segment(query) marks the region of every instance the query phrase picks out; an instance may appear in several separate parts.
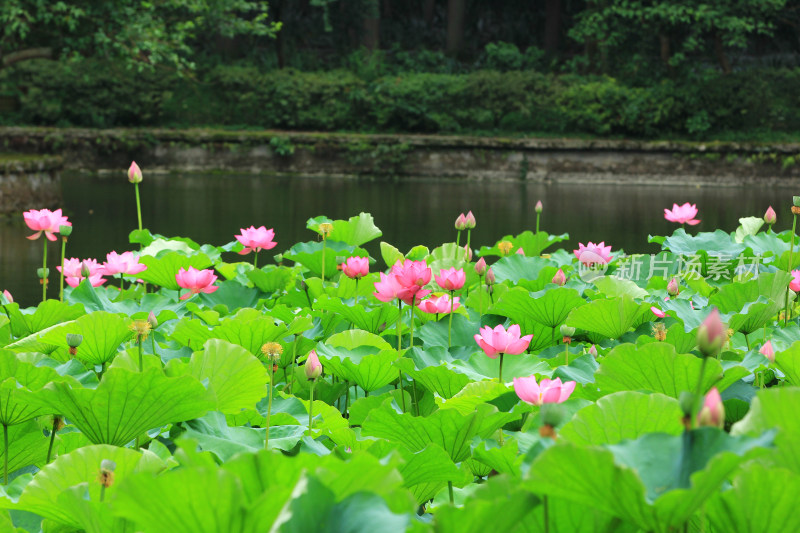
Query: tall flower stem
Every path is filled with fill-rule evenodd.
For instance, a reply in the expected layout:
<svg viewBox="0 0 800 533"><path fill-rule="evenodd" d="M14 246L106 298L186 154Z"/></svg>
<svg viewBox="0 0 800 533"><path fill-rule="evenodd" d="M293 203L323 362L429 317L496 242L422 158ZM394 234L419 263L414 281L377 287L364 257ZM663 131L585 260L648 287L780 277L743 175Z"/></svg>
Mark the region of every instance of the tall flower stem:
<svg viewBox="0 0 800 533"><path fill-rule="evenodd" d="M453 486L452 481L448 481L449 500L451 504L454 504L454 497Z"/></svg>
<svg viewBox="0 0 800 533"><path fill-rule="evenodd" d="M48 465L51 459L55 436L57 431L60 420L58 416L54 415L53 419L53 423L51 432L49 444L46 461Z"/></svg>
<svg viewBox="0 0 800 533"><path fill-rule="evenodd" d="M270 428L270 420L274 383L274 365L271 359L268 362L269 372L268 403L268 408L266 416L266 420L265 449L268 449L268 445ZM311 400L313 404L313 383L312 386L312 396ZM311 412L311 408L309 408L309 412ZM310 428L310 422L309 424L309 430Z"/></svg>
<svg viewBox="0 0 800 533"><path fill-rule="evenodd" d="M565 343L565 365L568 366L569 366L569 354L570 356L569 349L569 343Z"/></svg>
<svg viewBox="0 0 800 533"><path fill-rule="evenodd" d="M461 230L457 230L456 248L455 253L455 259L459 258L458 257L458 251L460 248L460 242Z"/></svg>
<svg viewBox="0 0 800 533"><path fill-rule="evenodd" d="M156 344L155 337L155 333L153 333L151 339L152 348L153 354L154 355L158 357L156 350Z"/></svg>
<svg viewBox="0 0 800 533"><path fill-rule="evenodd" d="M8 466L9 448L8 429L7 425L3 424L4 450L4 485L8 486Z"/></svg>
<svg viewBox="0 0 800 533"><path fill-rule="evenodd" d="M68 237L62 236L61 259L61 270L60 274L59 295L60 300L63 301L64 289L64 272L65 254L67 238Z"/></svg>
<svg viewBox="0 0 800 533"><path fill-rule="evenodd" d="M412 298L412 303L410 307L410 319L411 325L410 342L409 349L412 350L413 348L414 336L414 318L415 304L416 294ZM416 416L419 416L419 409L417 397L416 380L412 378L412 393L413 391L412 406Z"/></svg>
<svg viewBox="0 0 800 533"><path fill-rule="evenodd" d="M793 254L795 235L797 215L793 213L793 221L791 237L791 241L789 261L787 270L791 275L793 264ZM784 322L784 326L788 326L789 314L789 291L792 289L787 289L786 297L785 301Z"/></svg>
<svg viewBox="0 0 800 533"><path fill-rule="evenodd" d="M258 256L258 251L254 252L254 259L253 263L254 269L255 269L259 268L257 267L258 261L257 262Z"/></svg>
<svg viewBox="0 0 800 533"><path fill-rule="evenodd" d="M137 207L138 227L140 231L143 229L142 224L141 208L140 199L139 188L138 183L134 183L136 200Z"/></svg>
<svg viewBox="0 0 800 533"><path fill-rule="evenodd" d="M483 279L483 275L479 276L479 315L483 316L482 315L482 293Z"/></svg>
<svg viewBox="0 0 800 533"><path fill-rule="evenodd" d="M326 238L324 235L322 241L322 245L323 243L322 252L322 258L321 275L321 279L324 284L325 278L325 270L326 242Z"/></svg>
<svg viewBox="0 0 800 533"><path fill-rule="evenodd" d="M503 383L502 375L503 365L503 360L504 354L501 352L499 355L500 362L499 363L499 383Z"/></svg>
<svg viewBox="0 0 800 533"><path fill-rule="evenodd" d="M317 381L313 380L311 382L310 392L309 411L309 436L313 435L312 434L313 414L314 391L316 382Z"/></svg>
<svg viewBox="0 0 800 533"><path fill-rule="evenodd" d="M47 293L47 283L48 279L47 264L47 241L46 237L43 241L43 263L42 276L41 280L43 289L42 290L42 302L46 301Z"/></svg>
<svg viewBox="0 0 800 533"><path fill-rule="evenodd" d="M143 372L143 342L142 335L137 335L138 354L139 364L139 369L140 373Z"/></svg>
<svg viewBox="0 0 800 533"><path fill-rule="evenodd" d="M547 495L543 495L543 509L544 529L545 533L549 533L550 529L549 525L549 510L548 499ZM537 217L538 220L538 214Z"/></svg>
<svg viewBox="0 0 800 533"><path fill-rule="evenodd" d="M693 400L693 406L691 416L691 420L692 422L691 427L696 429L697 416L703 401L702 388L703 379L708 358L703 356L703 358L701 369L698 379Z"/></svg>
<svg viewBox="0 0 800 533"><path fill-rule="evenodd" d="M401 333L402 301L398 299L398 316L396 328L397 338L397 345L398 357L400 356L401 350L401 343L402 337ZM401 395L402 406L403 412L406 412L405 395L404 396L403 379L402 370L398 369L399 376L399 380L398 382L400 387Z"/></svg>
<svg viewBox="0 0 800 533"><path fill-rule="evenodd" d="M468 229L467 232L467 247L468 251L470 249L471 239L471 229ZM465 258L467 261L467 263L469 258L469 254L468 252Z"/></svg>
<svg viewBox="0 0 800 533"><path fill-rule="evenodd" d="M288 383L288 390L291 395L295 375L296 355L297 339L296 335L294 341L292 345L292 354L291 377L291 382Z"/></svg>
<svg viewBox="0 0 800 533"><path fill-rule="evenodd" d="M454 291L450 289L450 304L451 302L450 311L448 329L448 348L452 347L451 335L454 306L454 302L453 297Z"/></svg>

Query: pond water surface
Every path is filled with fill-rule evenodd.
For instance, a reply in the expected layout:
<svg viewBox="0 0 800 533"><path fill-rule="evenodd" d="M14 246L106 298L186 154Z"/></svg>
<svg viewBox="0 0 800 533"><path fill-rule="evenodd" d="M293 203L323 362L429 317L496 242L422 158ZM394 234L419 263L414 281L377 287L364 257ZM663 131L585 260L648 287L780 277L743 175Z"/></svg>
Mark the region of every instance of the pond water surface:
<svg viewBox="0 0 800 533"><path fill-rule="evenodd" d="M270 252L282 252L297 242L313 240L317 235L306 229L306 219L323 214L333 219L347 218L363 211L371 213L384 236L366 247L383 268L377 244L382 239L405 251L418 243L433 247L455 240L454 222L459 213L473 210L478 224L472 235L472 248L493 244L501 237L535 228L535 204L540 199L544 205L540 228L553 234L570 233L569 241L561 244L571 250L581 243L602 241L626 252L652 253L659 249L646 241L649 235L669 235L677 226L664 220L663 211L674 203L697 203L701 223L690 231L735 230L741 216L761 216L771 204L779 216L775 231L791 228L790 207L795 188L755 186L740 187L643 186L556 184L509 182L438 180L376 181L334 178L189 173L146 175L140 187L144 226L157 234L189 237L198 242L219 245L232 241L241 227L264 225L275 230L278 246ZM104 259L107 252L138 249L127 242L129 232L137 226L133 187L122 172L117 178L66 172L62 177L63 209L75 227L68 244L67 257ZM30 241L25 238L30 233L19 214L6 224L0 224L0 290L8 289L23 306L34 305L42 298L35 271L42 263L42 240ZM50 297L57 296L57 265L60 259L60 245L53 242L48 250L51 279Z"/></svg>

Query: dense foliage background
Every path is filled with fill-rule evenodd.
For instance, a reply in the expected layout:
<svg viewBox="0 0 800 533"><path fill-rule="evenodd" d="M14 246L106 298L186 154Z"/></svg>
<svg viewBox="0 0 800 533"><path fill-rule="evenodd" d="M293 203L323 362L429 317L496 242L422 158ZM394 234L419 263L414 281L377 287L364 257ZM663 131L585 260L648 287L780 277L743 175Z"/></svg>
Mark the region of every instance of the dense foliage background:
<svg viewBox="0 0 800 533"><path fill-rule="evenodd" d="M787 0L649 0L556 0L491 2L487 0L287 0L226 2L174 0L161 2L121 1L112 8L85 0L66 3L13 0L0 8L0 123L93 126L216 126L332 130L463 133L575 134L676 137L771 139L786 137L799 130L797 83L800 53L798 2Z"/></svg>

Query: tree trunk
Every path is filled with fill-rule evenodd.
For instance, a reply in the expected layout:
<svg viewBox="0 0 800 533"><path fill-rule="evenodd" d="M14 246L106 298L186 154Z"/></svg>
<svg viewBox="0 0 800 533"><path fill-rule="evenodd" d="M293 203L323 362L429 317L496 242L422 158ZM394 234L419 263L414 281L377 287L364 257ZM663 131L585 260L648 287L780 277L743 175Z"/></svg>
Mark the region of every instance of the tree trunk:
<svg viewBox="0 0 800 533"><path fill-rule="evenodd" d="M380 5L379 0L371 0L370 4L364 10L363 24L362 45L370 51L373 51L379 48L380 22Z"/></svg>
<svg viewBox="0 0 800 533"><path fill-rule="evenodd" d="M719 33L714 33L714 42L715 54L724 74L730 74L732 71L729 61L725 53L723 43Z"/></svg>
<svg viewBox="0 0 800 533"><path fill-rule="evenodd" d="M285 51L283 34L287 27L283 27L277 33L275 37L276 52L278 68L281 69L285 68ZM273 5L273 15L276 22L281 22L281 2L275 2Z"/></svg>
<svg viewBox="0 0 800 533"><path fill-rule="evenodd" d="M423 18L425 23L429 28L432 24L435 12L435 0L424 0L423 9Z"/></svg>
<svg viewBox="0 0 800 533"><path fill-rule="evenodd" d="M448 0L447 27L446 53L451 56L457 56L463 51L465 11L466 0Z"/></svg>
<svg viewBox="0 0 800 533"><path fill-rule="evenodd" d="M545 12L545 32L544 41L545 51L549 54L555 54L558 52L561 30L561 0L546 0Z"/></svg>

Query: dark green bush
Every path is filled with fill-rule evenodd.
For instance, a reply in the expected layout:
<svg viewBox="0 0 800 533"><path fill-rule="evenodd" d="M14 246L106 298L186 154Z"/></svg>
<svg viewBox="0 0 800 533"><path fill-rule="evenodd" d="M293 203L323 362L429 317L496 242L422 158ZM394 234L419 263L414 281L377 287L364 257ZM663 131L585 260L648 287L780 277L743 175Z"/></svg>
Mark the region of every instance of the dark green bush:
<svg viewBox="0 0 800 533"><path fill-rule="evenodd" d="M188 78L161 71L138 73L95 60L76 63L36 62L24 63L0 73L0 94L18 96L18 110L0 112L0 123L97 127L158 125L165 126L204 126L213 125L300 130L332 130L442 133L467 132L503 132L611 135L645 138L672 136L704 137L755 132L800 131L800 69L759 69L723 75L712 70L693 72L690 78L670 80L643 86L630 86L608 77L545 74L534 70L481 70L462 74L407 72L366 79L349 70L306 72L290 69L262 71L253 66L221 65ZM509 50L492 53L514 64L518 55Z"/></svg>

